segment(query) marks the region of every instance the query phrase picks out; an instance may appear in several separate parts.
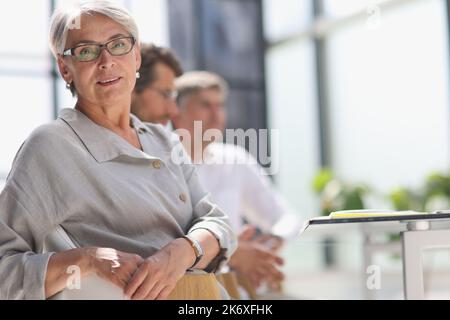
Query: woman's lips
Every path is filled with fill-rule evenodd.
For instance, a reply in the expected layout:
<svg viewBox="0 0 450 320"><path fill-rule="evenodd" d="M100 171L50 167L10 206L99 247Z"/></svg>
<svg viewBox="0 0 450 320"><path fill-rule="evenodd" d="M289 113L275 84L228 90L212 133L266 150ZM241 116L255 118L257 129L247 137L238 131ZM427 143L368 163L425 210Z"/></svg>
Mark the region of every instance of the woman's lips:
<svg viewBox="0 0 450 320"><path fill-rule="evenodd" d="M98 84L105 87L114 85L114 84L118 83L121 79L121 77L115 77L117 78L112 78L99 81L96 83Z"/></svg>

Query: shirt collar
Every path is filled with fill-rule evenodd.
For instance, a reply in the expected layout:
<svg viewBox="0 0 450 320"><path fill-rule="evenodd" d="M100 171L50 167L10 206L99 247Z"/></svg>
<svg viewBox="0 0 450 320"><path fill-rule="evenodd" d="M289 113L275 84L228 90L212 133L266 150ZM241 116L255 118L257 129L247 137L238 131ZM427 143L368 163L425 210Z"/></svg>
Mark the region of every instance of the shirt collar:
<svg viewBox="0 0 450 320"><path fill-rule="evenodd" d="M82 142L92 156L100 163L112 160L122 155L140 159L157 159L134 147L124 139L110 130L98 125L78 110L70 108L65 108L60 111L58 117L69 125ZM131 114L130 113L131 124L137 131L140 134L148 133L149 134L153 134L148 129L138 118Z"/></svg>

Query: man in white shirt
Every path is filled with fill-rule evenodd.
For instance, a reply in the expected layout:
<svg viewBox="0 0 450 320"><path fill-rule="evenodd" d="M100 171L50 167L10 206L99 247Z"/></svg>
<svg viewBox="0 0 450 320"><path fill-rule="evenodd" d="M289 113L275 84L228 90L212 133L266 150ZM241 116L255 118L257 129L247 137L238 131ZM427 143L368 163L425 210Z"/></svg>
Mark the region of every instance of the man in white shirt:
<svg viewBox="0 0 450 320"><path fill-rule="evenodd" d="M249 279L255 288L264 282L277 283L285 277L279 268L284 262L277 252L284 240L295 237L300 227L299 220L273 188L270 181L256 161L244 148L230 144L212 142L211 136L216 136L225 130L226 118L225 101L227 97L228 89L226 82L218 75L208 72L187 72L175 80L178 96L177 101L179 108L178 114L172 118L173 126L182 138L182 142L197 167L200 180L207 190L211 192L212 198L229 216L231 225L235 232L240 233L238 248L229 263L230 267ZM257 228L261 231L262 235L256 235Z"/></svg>

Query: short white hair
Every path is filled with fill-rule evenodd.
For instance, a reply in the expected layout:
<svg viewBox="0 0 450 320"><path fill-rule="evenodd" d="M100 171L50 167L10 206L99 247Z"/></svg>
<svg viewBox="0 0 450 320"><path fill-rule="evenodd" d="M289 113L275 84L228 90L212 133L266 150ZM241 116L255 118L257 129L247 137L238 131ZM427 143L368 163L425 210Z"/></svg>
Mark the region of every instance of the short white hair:
<svg viewBox="0 0 450 320"><path fill-rule="evenodd" d="M55 11L51 19L49 37L50 47L55 58L63 53L67 41L68 33L71 28L77 27L76 21L78 21L81 16L86 14L89 15L96 13L101 14L110 18L120 24L135 38L137 43L139 43L139 34L137 25L134 19L126 8L110 0L84 0L82 1L78 1L74 6L62 8Z"/></svg>
<svg viewBox="0 0 450 320"><path fill-rule="evenodd" d="M178 93L177 98L177 102L180 106L184 103L184 98L198 93L203 90L213 89L218 91L222 94L224 98L227 98L229 91L229 87L225 79L219 75L215 73L207 71L191 71L185 73L176 79L175 80L175 86Z"/></svg>

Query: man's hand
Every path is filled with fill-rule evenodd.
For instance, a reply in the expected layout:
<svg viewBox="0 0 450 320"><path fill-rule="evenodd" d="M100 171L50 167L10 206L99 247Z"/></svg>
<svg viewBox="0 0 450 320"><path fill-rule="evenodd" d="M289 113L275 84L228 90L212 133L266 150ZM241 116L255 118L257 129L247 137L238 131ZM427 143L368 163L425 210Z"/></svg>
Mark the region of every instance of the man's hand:
<svg viewBox="0 0 450 320"><path fill-rule="evenodd" d="M274 252L276 252L281 249L282 245L283 245L284 241L283 239L277 236L269 234L262 234L264 235L260 235L255 238L255 241L263 245L268 248Z"/></svg>
<svg viewBox="0 0 450 320"><path fill-rule="evenodd" d="M177 283L185 274L186 270L190 268L195 261L195 253L189 242L184 239L180 238L173 241L153 255L144 260L132 277L125 289L125 295L134 300L143 300L166 299L175 287Z"/></svg>
<svg viewBox="0 0 450 320"><path fill-rule="evenodd" d="M231 258L229 264L233 269L249 278L256 289L260 285L262 281L274 282L278 282L284 279L284 274L276 267L283 265L284 260L263 244L264 241L253 240L256 230L252 227L246 227L239 236L237 249Z"/></svg>

